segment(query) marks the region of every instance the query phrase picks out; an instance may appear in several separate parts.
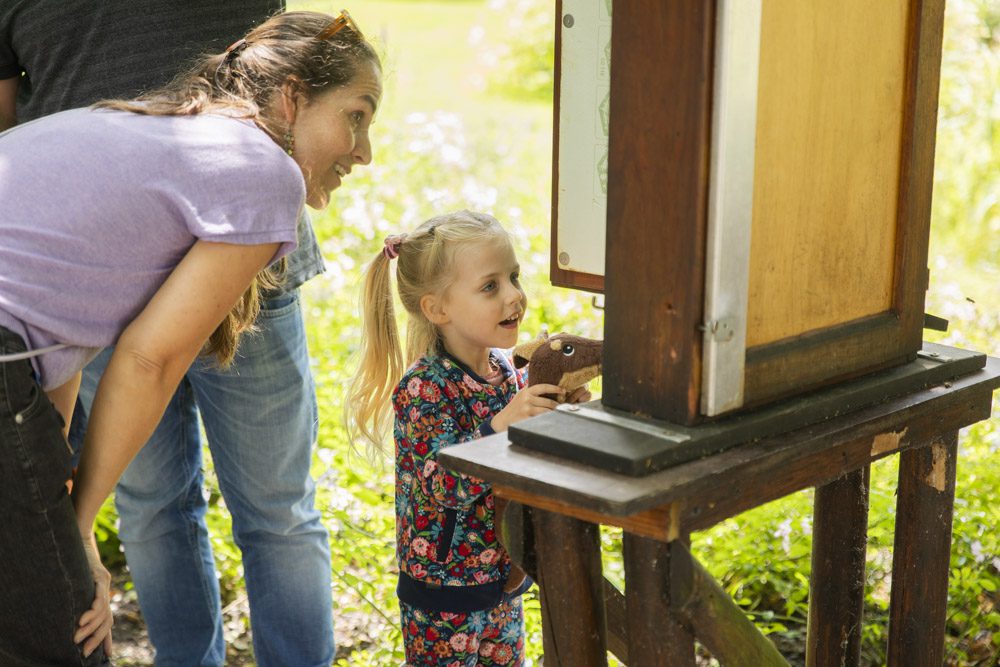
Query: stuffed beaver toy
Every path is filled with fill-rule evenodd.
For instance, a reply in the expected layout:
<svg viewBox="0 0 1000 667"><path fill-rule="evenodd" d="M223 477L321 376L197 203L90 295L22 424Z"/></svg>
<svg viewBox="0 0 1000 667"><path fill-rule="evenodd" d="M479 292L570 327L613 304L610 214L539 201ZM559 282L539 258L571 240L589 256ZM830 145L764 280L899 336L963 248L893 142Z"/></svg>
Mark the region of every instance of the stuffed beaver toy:
<svg viewBox="0 0 1000 667"><path fill-rule="evenodd" d="M516 368L521 368L529 364L528 384L533 385L546 383L556 385L566 390L567 396L576 389L583 386L601 373L602 353L602 341L564 333L560 333L549 336L545 331L536 338L513 349L513 360Z"/></svg>

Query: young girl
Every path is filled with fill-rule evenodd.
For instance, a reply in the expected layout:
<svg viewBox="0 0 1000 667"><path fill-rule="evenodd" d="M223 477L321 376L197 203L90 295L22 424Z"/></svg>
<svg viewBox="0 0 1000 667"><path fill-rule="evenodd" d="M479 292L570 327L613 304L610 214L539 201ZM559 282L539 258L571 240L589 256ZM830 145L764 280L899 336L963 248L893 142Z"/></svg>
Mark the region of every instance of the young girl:
<svg viewBox="0 0 1000 667"><path fill-rule="evenodd" d="M524 626L520 596L531 584L498 541L492 491L482 480L448 471L436 462L440 449L506 429L509 424L553 409L558 403L542 395L566 393L557 386L545 384L525 388L525 377L515 371L501 350L515 346L527 299L519 281L519 268L510 237L495 219L487 215L462 211L428 220L412 234L387 237L383 251L367 269L363 300L364 338L361 363L348 400L353 425L368 442L378 447L387 428L391 405L395 414L397 555L400 570L398 588L407 664L440 666L521 665L524 659ZM408 314L406 357L409 366L405 373L392 304L389 263L395 257L398 294ZM569 400L587 400L586 391L569 396Z"/></svg>

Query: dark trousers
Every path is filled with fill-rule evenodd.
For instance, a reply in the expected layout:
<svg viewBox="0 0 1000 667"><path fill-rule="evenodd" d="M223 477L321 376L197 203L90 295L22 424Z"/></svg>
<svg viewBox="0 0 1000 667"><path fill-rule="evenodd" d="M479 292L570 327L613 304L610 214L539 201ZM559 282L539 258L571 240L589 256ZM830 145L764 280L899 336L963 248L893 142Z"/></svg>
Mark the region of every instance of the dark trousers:
<svg viewBox="0 0 1000 667"><path fill-rule="evenodd" d="M62 433L63 421L35 379L30 361L0 362L0 665L7 667L30 667L54 665L92 666L109 664L100 648L86 659L72 639L80 617L92 605L95 587L65 483L71 474L70 454ZM22 338L0 326L0 356L26 350Z"/></svg>

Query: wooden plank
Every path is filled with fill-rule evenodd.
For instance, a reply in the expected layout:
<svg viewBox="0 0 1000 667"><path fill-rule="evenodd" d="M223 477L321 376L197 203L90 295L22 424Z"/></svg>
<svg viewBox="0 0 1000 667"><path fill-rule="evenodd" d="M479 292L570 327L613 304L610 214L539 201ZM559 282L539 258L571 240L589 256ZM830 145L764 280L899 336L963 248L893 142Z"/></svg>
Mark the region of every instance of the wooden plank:
<svg viewBox="0 0 1000 667"><path fill-rule="evenodd" d="M868 510L870 466L865 466L816 489L812 535L812 558L806 650L806 667L833 665L852 667L860 665Z"/></svg>
<svg viewBox="0 0 1000 667"><path fill-rule="evenodd" d="M611 104L605 274L606 307L603 380L603 400L608 406L683 423L696 420L700 396L701 333L698 328L703 321L705 233L707 206L712 71L716 4L702 0L632 0L613 3Z"/></svg>
<svg viewBox="0 0 1000 667"><path fill-rule="evenodd" d="M900 463L893 561L888 650L888 666L893 667L941 666L943 660L953 505L954 499L958 432L954 431L934 441L928 446L906 451L900 456Z"/></svg>
<svg viewBox="0 0 1000 667"><path fill-rule="evenodd" d="M696 426L687 426L658 420L644 419L611 409L596 401L582 406L564 406L558 410L511 426L508 437L515 444L625 474L642 475L721 451L740 443L788 431L873 404L941 383L983 368L986 358L984 354L928 344L920 358L912 362L778 403L763 409Z"/></svg>
<svg viewBox="0 0 1000 667"><path fill-rule="evenodd" d="M751 259L747 346L761 345L891 310L906 69L908 0L840 0L836 2L802 2L798 0L764 0L762 7Z"/></svg>
<svg viewBox="0 0 1000 667"><path fill-rule="evenodd" d="M929 281L928 261L932 191L943 36L945 0L910 0L910 41L906 49L908 82L902 146L903 150L899 194L899 234L904 242L897 244L895 310L900 318L900 338L905 349L919 349L923 331L924 298Z"/></svg>
<svg viewBox="0 0 1000 667"><path fill-rule="evenodd" d="M679 623L671 607L671 579L672 565L670 544L641 537L626 532L623 537L623 552L626 587L626 606L628 633L628 652L633 664L652 667L695 667L694 637L689 630Z"/></svg>
<svg viewBox="0 0 1000 667"><path fill-rule="evenodd" d="M689 628L696 631L698 639L720 663L729 667L788 667L788 663L769 639L765 637L740 608L692 555L680 539L669 544L670 609Z"/></svg>
<svg viewBox="0 0 1000 667"><path fill-rule="evenodd" d="M618 660L627 665L629 661L627 638L628 634L628 627L625 597L617 587L605 578L604 583L606 620L607 630L607 648Z"/></svg>
<svg viewBox="0 0 1000 667"><path fill-rule="evenodd" d="M865 371L905 362L919 349L922 335L924 296L928 282L927 259L940 64L944 0L907 0L907 43L904 51L906 76L903 102L901 156L898 166L898 193L895 254L891 263L893 274L892 304L886 313L888 325L881 330L856 328L849 325L837 325L830 328L827 337L803 336L805 340L785 339L750 348L745 371L745 397L748 404L760 404L794 392L798 392ZM900 4L899 0L892 3L878 3L880 11ZM774 354L762 354L763 349L772 348Z"/></svg>
<svg viewBox="0 0 1000 667"><path fill-rule="evenodd" d="M909 419L895 428L865 434L855 439L847 437L834 441L827 446L802 455L791 451L783 464L760 466L750 461L739 474L728 474L717 480L715 485L702 482L691 489L692 498L698 498L684 505L679 522L680 530L701 530L729 517L802 489L821 485L888 455L904 452L959 423L973 423L989 417L992 395L984 392L974 404L960 403L925 412L912 413Z"/></svg>
<svg viewBox="0 0 1000 667"><path fill-rule="evenodd" d="M533 522L530 508L517 501L509 501L507 497L496 494L495 499L495 520L499 530L500 541L504 546L514 563L520 567L533 579L537 579L537 556L535 548Z"/></svg>
<svg viewBox="0 0 1000 667"><path fill-rule="evenodd" d="M954 430L989 417L993 390L1000 384L1000 359L988 358L986 369L942 385L790 433L740 445L723 453L638 478L613 473L507 444L506 433L447 448L440 454L443 465L519 491L545 496L587 510L624 517L677 501L683 501L680 530L697 530L760 503L774 488L772 499L799 489L824 484L883 456L909 448L936 433Z"/></svg>
<svg viewBox="0 0 1000 667"><path fill-rule="evenodd" d="M596 525L547 511L538 510L533 512L543 624L543 643L546 667L607 667L603 577L601 563L599 533Z"/></svg>
<svg viewBox="0 0 1000 667"><path fill-rule="evenodd" d="M638 535L667 542L678 537L678 517L680 509L679 504L668 504L624 517L588 510L541 495L525 492L515 488L502 485L493 485L494 492L497 496L515 501L515 505L522 503L529 506L554 512L592 523L616 526Z"/></svg>

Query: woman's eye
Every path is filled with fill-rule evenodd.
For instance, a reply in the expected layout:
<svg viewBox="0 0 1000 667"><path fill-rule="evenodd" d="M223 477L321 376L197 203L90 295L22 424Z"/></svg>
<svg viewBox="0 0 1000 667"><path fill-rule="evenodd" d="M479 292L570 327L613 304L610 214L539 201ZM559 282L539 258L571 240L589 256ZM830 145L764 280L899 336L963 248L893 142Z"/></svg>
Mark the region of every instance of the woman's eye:
<svg viewBox="0 0 1000 667"><path fill-rule="evenodd" d="M350 119L352 124L356 127L360 125L364 118L364 112L360 111L355 111L350 113Z"/></svg>

